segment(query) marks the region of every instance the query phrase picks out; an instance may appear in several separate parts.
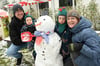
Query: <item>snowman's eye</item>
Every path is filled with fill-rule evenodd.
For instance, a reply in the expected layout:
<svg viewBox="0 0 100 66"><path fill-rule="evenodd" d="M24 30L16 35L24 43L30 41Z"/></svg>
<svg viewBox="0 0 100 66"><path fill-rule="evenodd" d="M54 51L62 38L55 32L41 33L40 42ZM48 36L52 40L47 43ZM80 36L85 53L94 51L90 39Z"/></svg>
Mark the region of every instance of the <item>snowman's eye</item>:
<svg viewBox="0 0 100 66"><path fill-rule="evenodd" d="M43 19L44 21L46 20L44 19Z"/></svg>

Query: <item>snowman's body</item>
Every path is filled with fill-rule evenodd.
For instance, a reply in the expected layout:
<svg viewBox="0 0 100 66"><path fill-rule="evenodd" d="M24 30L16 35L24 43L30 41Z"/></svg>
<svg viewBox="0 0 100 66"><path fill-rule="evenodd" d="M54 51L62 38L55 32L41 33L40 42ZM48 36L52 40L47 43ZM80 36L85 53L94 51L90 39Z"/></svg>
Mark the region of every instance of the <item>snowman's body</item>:
<svg viewBox="0 0 100 66"><path fill-rule="evenodd" d="M62 57L60 54L61 42L62 42L60 37L59 37L57 33L53 32L49 34L48 33L49 43L47 43L45 39L42 40L40 44L41 45L37 45L35 42L35 49L36 53L37 53L35 62L35 66L63 66L63 62ZM53 28L48 31L53 30L54 30L55 23L51 25L53 26L50 28ZM41 19L43 18L39 18L39 21L43 22L42 21ZM36 26L37 30L39 31L40 31L40 29L38 30L38 26ZM52 18L49 19L49 17L48 16L44 16L47 17L48 17L49 21L50 20L51 21L50 19ZM52 23L54 22L51 22L51 24ZM47 19L47 18L44 18L46 19ZM46 32L45 30L44 32ZM43 32L43 29L42 30Z"/></svg>

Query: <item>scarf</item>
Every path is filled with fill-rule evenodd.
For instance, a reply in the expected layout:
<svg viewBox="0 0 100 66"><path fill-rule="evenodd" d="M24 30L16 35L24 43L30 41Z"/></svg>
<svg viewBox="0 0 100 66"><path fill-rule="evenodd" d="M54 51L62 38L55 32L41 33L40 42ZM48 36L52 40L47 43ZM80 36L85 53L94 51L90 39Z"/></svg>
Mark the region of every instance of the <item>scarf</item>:
<svg viewBox="0 0 100 66"><path fill-rule="evenodd" d="M67 23L65 22L64 24L60 24L58 21L58 32L61 33L65 30Z"/></svg>

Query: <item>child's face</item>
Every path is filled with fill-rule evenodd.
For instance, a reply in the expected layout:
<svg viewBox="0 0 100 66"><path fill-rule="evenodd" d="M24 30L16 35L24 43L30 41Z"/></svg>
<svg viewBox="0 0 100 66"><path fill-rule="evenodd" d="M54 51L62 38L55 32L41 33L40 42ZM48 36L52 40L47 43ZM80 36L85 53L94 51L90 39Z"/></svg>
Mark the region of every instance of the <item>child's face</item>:
<svg viewBox="0 0 100 66"><path fill-rule="evenodd" d="M32 23L32 18L31 17L27 17L26 19L26 23L27 25L31 25Z"/></svg>
<svg viewBox="0 0 100 66"><path fill-rule="evenodd" d="M65 23L65 21L66 17L64 16L60 16L62 15L58 16L58 22L61 24Z"/></svg>
<svg viewBox="0 0 100 66"><path fill-rule="evenodd" d="M78 19L75 17L67 17L67 23L70 28L72 28L78 23Z"/></svg>

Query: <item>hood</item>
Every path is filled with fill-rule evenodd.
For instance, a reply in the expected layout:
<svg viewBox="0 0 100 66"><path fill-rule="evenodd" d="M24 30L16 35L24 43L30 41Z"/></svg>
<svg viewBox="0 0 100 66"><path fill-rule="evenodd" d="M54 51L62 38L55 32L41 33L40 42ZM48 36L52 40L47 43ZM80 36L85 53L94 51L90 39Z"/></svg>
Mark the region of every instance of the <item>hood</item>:
<svg viewBox="0 0 100 66"><path fill-rule="evenodd" d="M25 20L25 24L29 27L33 26L34 25L35 25L34 21L35 23L35 20L31 15L27 14L27 16L26 14L24 18ZM32 21L32 24L31 25L27 25L26 23L26 19L27 17L31 17Z"/></svg>
<svg viewBox="0 0 100 66"><path fill-rule="evenodd" d="M13 11L14 16L15 14L15 12L19 10L19 9L23 11L24 13L24 10L21 5L17 4L15 4L12 9Z"/></svg>

